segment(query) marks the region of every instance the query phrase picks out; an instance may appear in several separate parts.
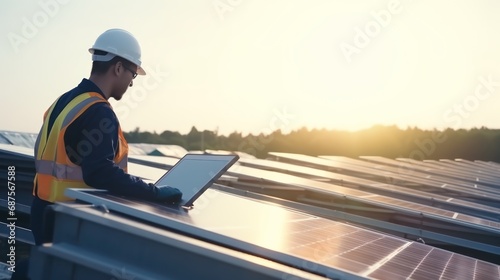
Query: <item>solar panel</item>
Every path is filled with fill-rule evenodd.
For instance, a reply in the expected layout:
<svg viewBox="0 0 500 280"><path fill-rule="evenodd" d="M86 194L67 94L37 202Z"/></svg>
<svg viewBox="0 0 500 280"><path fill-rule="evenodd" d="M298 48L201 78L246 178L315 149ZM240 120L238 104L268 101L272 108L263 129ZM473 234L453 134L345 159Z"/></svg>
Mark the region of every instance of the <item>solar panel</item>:
<svg viewBox="0 0 500 280"><path fill-rule="evenodd" d="M453 174L456 178L476 184L488 186L498 188L500 185L498 182L499 176L495 173L481 167L476 167L476 166L455 161L443 159L441 160L429 163L425 162L426 166L440 166L441 169L449 172Z"/></svg>
<svg viewBox="0 0 500 280"><path fill-rule="evenodd" d="M456 255L462 260L470 260L469 271L476 272L478 263L493 272L499 266L403 239L341 223L293 211L280 207L240 197L215 190L209 190L202 197L208 197L204 208L194 212L186 212L151 203L134 201L109 195L103 192L87 191L71 191L70 196L97 205L106 205L108 209L172 229L176 231L259 256L321 275L334 278L347 278L347 275L385 279L396 275L400 277L409 273L413 275L429 273L426 266L419 266L420 262L404 263L401 272L386 269L388 265L401 263L396 260L413 257L416 250L434 250L451 259ZM443 263L435 273L465 269L462 261Z"/></svg>
<svg viewBox="0 0 500 280"><path fill-rule="evenodd" d="M469 185L466 187L458 185L463 183L461 181L425 174L421 174L417 171L413 170L402 170L394 169L390 170L389 167L378 164L372 164L359 160L359 166L353 164L341 163L321 158L297 154L281 153L277 153L271 152L270 154L284 160L289 160L329 170L337 169L333 171L342 173L352 171L357 173L352 176L357 176L382 182L390 182L399 186L412 187L416 187L415 183L439 193L446 191L448 195L452 196L455 198L460 198L489 205L494 207L498 207L500 200L500 195L493 194L488 191L482 191L481 188L486 188L475 185Z"/></svg>
<svg viewBox="0 0 500 280"><path fill-rule="evenodd" d="M457 180L454 184L468 186L472 185L460 181L465 181L474 184L496 185L496 183L490 180L494 177L490 174L486 174L476 171L472 171L469 169L462 169L456 170L452 165L437 161L430 160L426 160L415 165L412 165L419 161L411 161L411 165L407 166L401 166L405 164L400 161L377 156L362 156L359 158L374 163L381 164L393 167L398 167L402 170L407 169L440 176L447 176L446 180ZM459 168L456 165L455 168ZM390 170L394 172L394 169Z"/></svg>
<svg viewBox="0 0 500 280"><path fill-rule="evenodd" d="M441 165L436 167L431 163L429 162L419 161L407 158L397 158L396 161L401 162L410 166L415 169L419 169L430 174L434 174L437 175L441 174L446 175L451 177L456 176L460 177L460 175L455 172L456 173L451 173L450 171L446 170L445 166ZM474 180L470 180L470 178L467 178L468 181L475 183L477 183L478 182ZM470 183L469 185L466 186L470 186Z"/></svg>
<svg viewBox="0 0 500 280"><path fill-rule="evenodd" d="M444 159L440 159L439 162L445 163L449 165L449 167L454 168L458 168L467 172L475 173L475 172L479 173L483 173L483 168L479 165L473 163L473 162L461 160ZM492 174L484 173L487 176L494 175Z"/></svg>
<svg viewBox="0 0 500 280"><path fill-rule="evenodd" d="M494 180L499 178L493 174L486 174L480 170L474 167L465 167L454 161L445 159L439 160L425 160L423 161L426 167L439 171L438 174L443 173L449 174L455 178L465 181L471 182L475 184L479 183L479 184L497 187L500 185Z"/></svg>
<svg viewBox="0 0 500 280"><path fill-rule="evenodd" d="M459 173L466 174L471 177L476 177L478 182L482 184L487 184L491 186L498 187L500 186L498 182L500 178L496 171L492 171L483 167L470 163L453 160L439 160L444 163L451 169L455 170Z"/></svg>
<svg viewBox="0 0 500 280"><path fill-rule="evenodd" d="M381 270L387 265L396 261L398 257L404 259L408 258L408 248L429 246L331 221L250 200L234 197L225 200L230 195L210 189L200 199L201 203L192 211L187 214L158 204L121 198L100 192L91 194L99 200L85 198L96 204L117 205L117 211L155 223L196 235L200 238L224 243L228 246L237 247L271 258L332 277L343 277L352 273L365 277L372 277L384 279L394 275L417 275L430 272L411 264L402 268L400 274L394 274L394 270ZM445 256L459 261L450 261L429 275L442 275L447 271L459 271L461 267L479 275L483 271L491 271L490 276L498 277L498 266L471 258L438 249ZM132 172L144 178L155 178L163 169L146 168L131 162L130 167ZM475 265L463 267L463 260L467 260ZM251 203L258 203L258 206L252 207Z"/></svg>
<svg viewBox="0 0 500 280"><path fill-rule="evenodd" d="M309 179L271 171L261 170L240 165L231 167L228 171L228 174L241 178L252 178L258 182L267 182L273 184L280 184L284 186L297 187L307 189L330 197L334 197L340 201L352 201L365 206L368 210L364 212L364 215L370 215L371 210L376 217L376 212L375 208L382 208L397 213L405 213L416 218L409 219L417 228L422 223L421 219L433 221L433 230L438 230L438 223L446 223L455 230L447 232L446 236L439 236L443 242L459 242L458 245L471 246L475 247L480 246L490 251L500 250L499 241L495 241L496 236L500 233L500 223L490 224L487 228L481 223L472 223L468 220L464 219L468 215L457 216L456 212L448 211L433 207L405 201L388 197L376 195L363 191L348 188L328 183L316 181ZM491 236L488 238L480 238L476 235L466 236L474 241L471 243L463 244L455 239L450 238L450 235L457 235L458 239L465 237L459 231L467 231L468 227L482 232L483 236ZM328 204L336 205L332 202Z"/></svg>
<svg viewBox="0 0 500 280"><path fill-rule="evenodd" d="M293 174L294 175L311 177L320 179L330 179L333 183L345 186L352 186L356 188L364 187L362 190L393 197L431 206L435 206L452 211L465 211L466 214L492 219L500 219L500 209L449 197L437 194L432 194L412 189L401 187L391 184L381 183L357 177L335 173L323 170L276 161L257 159L250 159L240 158L240 164L251 167Z"/></svg>
<svg viewBox="0 0 500 280"><path fill-rule="evenodd" d="M332 185L327 183L314 181L303 178L289 178L284 181L284 176L288 176L285 174L278 175L270 174L264 175L266 171L257 172L248 170L244 172L247 176L250 172L255 172L254 176L267 179L266 180L299 186L306 186L311 188L326 191L331 195L342 197L343 196L351 196L350 199L370 204L371 205L379 205L383 202L384 207L392 209L396 211L406 211L415 213L417 215L421 215L432 216L432 219L442 219L443 222L447 221L453 224L460 224L465 226L464 222L469 223L470 219L464 219L462 215L458 215L458 213L444 210L433 207L418 204L387 197L379 196L363 192L353 193L345 192L345 188L336 185ZM493 231L498 232L500 224L493 222L493 224L487 223L493 226ZM476 223L476 226L480 226L481 223ZM486 240L476 240L482 242ZM239 170L243 170L241 166Z"/></svg>
<svg viewBox="0 0 500 280"><path fill-rule="evenodd" d="M457 158L459 159L455 159L455 161L471 166L473 166L482 170L484 170L487 172L495 172L496 175L500 170L500 169L493 166L488 165L477 161L473 161ZM500 177L500 176L496 176L499 177Z"/></svg>
<svg viewBox="0 0 500 280"><path fill-rule="evenodd" d="M477 163L482 165L483 166L493 169L495 171L500 171L500 165L498 163L492 162L488 162L479 160L475 160L474 163Z"/></svg>
<svg viewBox="0 0 500 280"><path fill-rule="evenodd" d="M484 266L483 263L477 262L456 254L450 254L444 251L427 247L416 242L413 246L405 248L405 253L394 257L383 265L376 271L369 276L380 279L455 279L459 278L468 279L494 279L498 277L500 272L489 266ZM460 263L464 265L452 267L448 266L449 263ZM467 269L468 266L473 266L477 269L473 270ZM413 269L416 264L418 269Z"/></svg>
<svg viewBox="0 0 500 280"><path fill-rule="evenodd" d="M471 194L481 194L479 193L487 194L495 190L484 185L480 182L476 181L476 179L468 179L468 182L464 182L463 179L457 178L455 173L447 171L442 168L438 169L428 164L412 160L410 161L404 161L409 163L409 170L415 170L420 169L425 174L420 174L416 172L412 172L412 175L419 176L419 179L424 179L428 180L430 184L434 183L438 183L442 185L441 183L446 184L447 188L453 191L459 191ZM443 177L442 175L446 175L448 177Z"/></svg>
<svg viewBox="0 0 500 280"><path fill-rule="evenodd" d="M483 173L479 179L475 174L463 175L468 172L462 170L457 172L452 171L443 166L437 168L428 162L424 162L407 159L401 159L395 160L379 157L361 157L378 163L382 163L394 166L399 163L398 169L387 167L384 170L396 173L400 170L414 177L413 181L425 184L432 185L438 184L440 188L444 185L449 190L466 194L477 195L491 199L500 198L500 187L497 186L500 177L497 179L489 173ZM406 180L413 180L407 176L400 176ZM382 169L379 164L373 169ZM368 167L370 163L362 163ZM495 203L495 207L499 206ZM489 195L494 193L494 196Z"/></svg>
<svg viewBox="0 0 500 280"><path fill-rule="evenodd" d="M473 187L477 190L482 191L495 193L497 191L489 186L496 186L497 183L488 175L468 172L471 170L453 170L449 164L442 163L435 161L424 161L422 165L423 169L418 166L409 166L413 176L435 180L441 182L446 182L458 186L462 186L466 189ZM401 161L394 160L377 156L361 156L360 158L376 163L389 165L385 169L383 166L377 165L376 169L383 169L392 172L397 172L403 170L408 167L403 167ZM399 167L399 169L394 169L395 165ZM439 165L431 164L433 163L437 163Z"/></svg>

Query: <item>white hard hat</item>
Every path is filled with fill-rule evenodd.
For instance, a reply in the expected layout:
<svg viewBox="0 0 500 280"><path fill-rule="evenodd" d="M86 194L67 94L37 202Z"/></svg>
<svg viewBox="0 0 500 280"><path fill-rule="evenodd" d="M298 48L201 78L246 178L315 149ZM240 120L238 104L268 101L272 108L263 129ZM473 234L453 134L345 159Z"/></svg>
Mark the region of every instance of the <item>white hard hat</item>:
<svg viewBox="0 0 500 280"><path fill-rule="evenodd" d="M141 68L141 51L139 43L131 33L122 29L110 29L101 34L97 39L94 44L88 51L93 54L91 59L94 61L110 61L114 56L119 56L133 63L138 66L137 73L140 75L146 75L145 71ZM107 55L100 55L93 53L96 50L107 52Z"/></svg>

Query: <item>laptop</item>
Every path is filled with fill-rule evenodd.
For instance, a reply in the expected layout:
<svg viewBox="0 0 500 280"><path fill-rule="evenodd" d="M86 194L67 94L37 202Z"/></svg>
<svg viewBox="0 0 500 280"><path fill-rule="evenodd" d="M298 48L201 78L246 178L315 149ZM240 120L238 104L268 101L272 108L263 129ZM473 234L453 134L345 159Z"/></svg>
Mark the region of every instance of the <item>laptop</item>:
<svg viewBox="0 0 500 280"><path fill-rule="evenodd" d="M156 187L168 186L178 188L182 193L182 199L178 204L183 207L192 207L195 200L208 188L239 159L239 155L223 155L201 154L186 154L155 183Z"/></svg>

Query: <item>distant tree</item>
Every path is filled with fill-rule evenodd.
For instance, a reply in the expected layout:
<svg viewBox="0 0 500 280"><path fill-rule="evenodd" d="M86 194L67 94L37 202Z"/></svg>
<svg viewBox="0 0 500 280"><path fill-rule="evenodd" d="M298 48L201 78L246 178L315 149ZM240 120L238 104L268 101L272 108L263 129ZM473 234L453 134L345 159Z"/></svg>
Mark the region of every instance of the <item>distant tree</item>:
<svg viewBox="0 0 500 280"><path fill-rule="evenodd" d="M201 132L193 126L188 134L184 135L177 132L165 131L160 134L140 131L138 127L134 130L125 134L126 139L131 143L150 143L179 145L189 150L211 149L235 151L242 151L263 158L267 157L268 153L274 151L306 154L315 156L320 155L338 155L350 157L358 157L364 155L375 155L391 158L404 157L418 160L429 159L451 159L460 158L472 160L480 160L500 162L500 130L483 127L468 130L462 129L455 130L450 128L443 130L423 130L416 127L409 127L403 130L395 126L376 126L366 129L353 132L337 130L315 129L310 130L303 127L285 134L278 130L266 135L262 133L257 135L249 134L245 137L239 132L233 132L227 136L219 135L217 131L205 130Z"/></svg>
<svg viewBox="0 0 500 280"><path fill-rule="evenodd" d="M134 131L128 133L124 133L124 135L127 141L133 143L139 142L141 140L140 129L139 127L136 127Z"/></svg>
<svg viewBox="0 0 500 280"><path fill-rule="evenodd" d="M197 130L195 126L193 126L190 131L186 136L186 149L191 150L201 150L203 149L202 144L202 137L201 133Z"/></svg>
<svg viewBox="0 0 500 280"><path fill-rule="evenodd" d="M163 140L165 144L176 145L178 145L184 147L186 146L186 141L185 137L178 132L175 132L166 130L160 134L161 139Z"/></svg>

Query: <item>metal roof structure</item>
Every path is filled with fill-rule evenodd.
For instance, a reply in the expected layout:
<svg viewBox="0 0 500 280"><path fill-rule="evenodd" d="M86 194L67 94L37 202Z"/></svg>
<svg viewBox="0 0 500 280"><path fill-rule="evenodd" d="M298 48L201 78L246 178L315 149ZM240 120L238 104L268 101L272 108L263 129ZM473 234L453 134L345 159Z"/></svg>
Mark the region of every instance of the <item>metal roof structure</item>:
<svg viewBox="0 0 500 280"><path fill-rule="evenodd" d="M414 237L421 233L442 237L440 241L446 243L446 238L460 240L480 251L498 254L499 226L494 218L499 208L461 199L445 192L433 193L422 188L404 193L410 187L373 180L378 178L368 166L363 166L322 169L313 164L308 167L302 165L253 159L248 157L236 164L196 201L193 209L187 210L173 206L111 195L105 191L93 190L69 190L68 195L77 198L77 202L57 204L52 211L55 216L53 241L32 251L32 275L37 279L165 279L212 279L231 278L254 279L500 279L500 265L473 255L466 255L416 241ZM29 194L34 167L32 150L0 144L0 162L2 166L14 165L22 174L19 192ZM139 155L130 155L129 172L153 183L178 160L172 157ZM278 195L286 193L304 200L289 200ZM433 206L424 204L425 197L440 202ZM396 233L402 228L412 233L402 237ZM28 200L21 199L18 203L29 210ZM425 226L420 227L413 223L415 218ZM324 207L331 204L337 204L337 209ZM407 225L397 225L409 219ZM348 174L334 171L349 170ZM114 236L104 240L102 236ZM376 193L385 189L385 193Z"/></svg>

